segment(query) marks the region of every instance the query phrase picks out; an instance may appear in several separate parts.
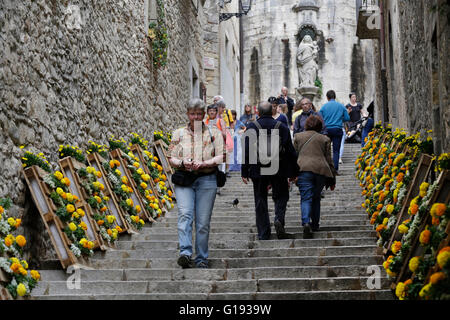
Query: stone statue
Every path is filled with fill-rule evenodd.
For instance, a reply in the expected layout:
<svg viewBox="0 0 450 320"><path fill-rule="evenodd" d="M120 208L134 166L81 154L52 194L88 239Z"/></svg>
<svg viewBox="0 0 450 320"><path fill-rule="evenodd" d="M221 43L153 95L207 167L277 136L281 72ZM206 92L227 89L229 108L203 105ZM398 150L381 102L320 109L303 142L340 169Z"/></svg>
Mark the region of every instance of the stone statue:
<svg viewBox="0 0 450 320"><path fill-rule="evenodd" d="M317 42L312 40L311 36L305 35L298 48L297 53L297 60L299 79L300 87L313 87L317 76L318 66L317 62L318 52L319 48L318 47Z"/></svg>

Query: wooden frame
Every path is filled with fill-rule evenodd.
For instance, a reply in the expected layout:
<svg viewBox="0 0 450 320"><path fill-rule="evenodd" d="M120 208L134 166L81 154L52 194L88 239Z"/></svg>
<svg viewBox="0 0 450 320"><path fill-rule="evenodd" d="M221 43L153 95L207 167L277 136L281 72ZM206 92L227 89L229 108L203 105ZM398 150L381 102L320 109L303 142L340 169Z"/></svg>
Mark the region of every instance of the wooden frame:
<svg viewBox="0 0 450 320"><path fill-rule="evenodd" d="M427 225L431 224L431 220L432 218L428 211L429 211L432 205L437 202L442 203L448 204L450 201L450 171L446 170L440 174L438 181L438 185L436 189L431 197L427 211L423 220L419 228L417 233L411 243L411 248L406 256L401 269L396 279L395 284L405 279L409 273L409 261L413 255L416 256L423 256L424 252L424 248L420 245L419 241L420 235ZM450 237L450 224L448 224L446 230L447 235L446 239L442 240L438 249L437 252L449 243ZM437 266L433 266L435 267L430 269L427 276L427 281L424 283L427 283L431 274L437 271Z"/></svg>
<svg viewBox="0 0 450 320"><path fill-rule="evenodd" d="M93 220L93 212L90 206L86 201L87 195L84 189L81 185L80 177L78 176L77 171L82 168L86 168L86 166L71 157L66 157L58 161L58 162L64 176L68 177L71 182L70 186L68 187L71 193L79 198L79 201L75 205L76 209L82 209L86 214L81 219L87 226L86 234L89 239L94 243L93 249L107 250L107 246L104 242L99 232L98 224Z"/></svg>
<svg viewBox="0 0 450 320"><path fill-rule="evenodd" d="M63 268L65 269L71 265L76 264L87 264L83 257L77 258L70 249L71 242L63 231L64 226L58 216L54 213L56 209L53 203L49 200L50 191L43 179L48 173L44 171L38 166L33 166L22 170L22 171L32 196L34 202L40 214L46 229L49 235L54 248Z"/></svg>
<svg viewBox="0 0 450 320"><path fill-rule="evenodd" d="M117 160L120 162L120 166L117 169L122 172L122 176L126 176L128 180L133 191L130 196L135 206L138 205L141 207L141 212L139 215L141 219L153 222L155 221L147 211L142 200L140 193L138 192L136 184L134 180L131 176L130 170L126 167L127 161L122 155L122 151L119 149L115 149L110 152L111 159Z"/></svg>
<svg viewBox="0 0 450 320"><path fill-rule="evenodd" d="M166 144L161 140L157 140L153 145L152 149L154 150L154 154L156 153L163 169L163 171L167 178L167 182L170 189L173 195L173 198L175 198L174 187L171 180L172 175L174 172L174 170L170 164L168 158L168 156L165 150L166 146Z"/></svg>
<svg viewBox="0 0 450 320"><path fill-rule="evenodd" d="M107 204L110 211L116 218L116 223L121 227L122 231L131 234L136 232L132 230L128 222L125 218L125 214L119 204L119 200L116 195L113 191L109 180L107 177L107 173L102 164L105 160L97 153L93 153L88 155L87 159L89 164L98 171L102 172L102 177L97 180L105 186L105 188L103 191L104 195L109 197L109 200Z"/></svg>
<svg viewBox="0 0 450 320"><path fill-rule="evenodd" d="M150 171L144 158L142 147L136 144L132 145L130 149L133 154L140 160L141 166L146 174L150 175L151 177ZM153 181L153 178L150 178L150 185L154 196L155 195L160 200L160 196L157 188ZM169 212L168 211L166 207L164 205L164 207L160 209L165 213Z"/></svg>
<svg viewBox="0 0 450 320"><path fill-rule="evenodd" d="M420 184L426 180L430 173L433 160L433 158L426 154L422 154L414 174L413 178L409 184L409 188L406 196L403 201L402 207L398 214L398 218L389 241L383 251L385 258L391 254L391 247L394 241L400 240L401 236L400 232L398 231L398 227L406 220L408 219L408 211L409 205L411 201L419 192Z"/></svg>

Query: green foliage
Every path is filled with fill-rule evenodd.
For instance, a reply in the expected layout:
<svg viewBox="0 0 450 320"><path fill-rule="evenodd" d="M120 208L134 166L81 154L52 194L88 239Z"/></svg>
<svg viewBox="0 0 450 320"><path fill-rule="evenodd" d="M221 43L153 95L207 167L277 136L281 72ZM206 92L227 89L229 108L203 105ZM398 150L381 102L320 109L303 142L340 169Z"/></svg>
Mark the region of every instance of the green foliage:
<svg viewBox="0 0 450 320"><path fill-rule="evenodd" d="M21 159L24 168L26 168L30 167L34 165L38 166L44 170L48 172L52 172L50 166L43 153L40 153L36 155L29 151L26 151L24 155Z"/></svg>
<svg viewBox="0 0 450 320"><path fill-rule="evenodd" d="M86 163L86 159L84 153L83 155L83 151L76 146L64 145L60 145L59 150L59 158L61 159L70 156L74 158L78 161L82 163Z"/></svg>
<svg viewBox="0 0 450 320"><path fill-rule="evenodd" d="M168 45L169 41L167 31L165 24L164 5L162 0L157 0L157 4L158 18L156 22L151 22L148 27L148 35L152 42L153 58L153 63L156 68L167 66L167 53Z"/></svg>
<svg viewBox="0 0 450 320"><path fill-rule="evenodd" d="M11 206L12 202L10 198L0 198L0 206L1 206L6 210L8 210Z"/></svg>
<svg viewBox="0 0 450 320"><path fill-rule="evenodd" d="M318 95L319 100L322 96L323 92L323 85L319 77L317 77L315 81L314 85L319 88Z"/></svg>

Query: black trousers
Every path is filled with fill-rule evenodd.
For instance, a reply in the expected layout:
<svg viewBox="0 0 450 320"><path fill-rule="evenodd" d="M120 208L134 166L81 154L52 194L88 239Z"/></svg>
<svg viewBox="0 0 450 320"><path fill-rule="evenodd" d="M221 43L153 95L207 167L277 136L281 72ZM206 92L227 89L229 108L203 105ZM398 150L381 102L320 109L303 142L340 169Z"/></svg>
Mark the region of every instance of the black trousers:
<svg viewBox="0 0 450 320"><path fill-rule="evenodd" d="M259 178L252 178L254 193L256 216L256 223L258 234L258 240L266 240L270 238L271 232L269 215L268 210L268 186L272 184L272 198L275 203L275 217L274 221L279 221L284 227L285 223L285 216L287 204L289 197L289 192L288 179L286 178L274 176L263 176Z"/></svg>

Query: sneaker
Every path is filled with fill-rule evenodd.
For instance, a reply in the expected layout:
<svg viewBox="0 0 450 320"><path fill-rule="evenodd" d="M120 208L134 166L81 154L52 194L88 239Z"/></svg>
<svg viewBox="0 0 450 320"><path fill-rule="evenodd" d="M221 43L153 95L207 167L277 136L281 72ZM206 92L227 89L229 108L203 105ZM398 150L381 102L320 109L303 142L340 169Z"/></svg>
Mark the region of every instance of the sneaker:
<svg viewBox="0 0 450 320"><path fill-rule="evenodd" d="M294 237L294 235L289 233L286 233L285 230L280 221L276 221L275 220L274 225L276 232L278 240L279 239L293 239Z"/></svg>
<svg viewBox="0 0 450 320"><path fill-rule="evenodd" d="M339 159L339 164L343 164L343 163L342 159Z"/></svg>
<svg viewBox="0 0 450 320"><path fill-rule="evenodd" d="M201 262L197 264L196 268L208 269L209 267L207 263L208 262Z"/></svg>
<svg viewBox="0 0 450 320"><path fill-rule="evenodd" d="M325 193L322 189L320 196L321 198L325 198Z"/></svg>
<svg viewBox="0 0 450 320"><path fill-rule="evenodd" d="M217 196L218 195L222 194L219 192L221 192L221 188L217 187L216 192Z"/></svg>
<svg viewBox="0 0 450 320"><path fill-rule="evenodd" d="M194 264L192 260L189 256L183 255L181 255L178 259L177 263L184 269L187 268L193 268L194 266Z"/></svg>
<svg viewBox="0 0 450 320"><path fill-rule="evenodd" d="M303 238L306 239L311 239L313 235L312 233L310 224L305 224L303 227Z"/></svg>

